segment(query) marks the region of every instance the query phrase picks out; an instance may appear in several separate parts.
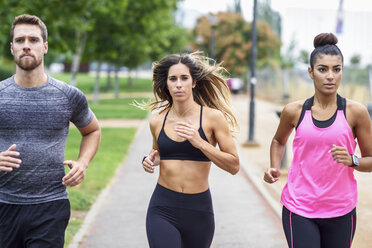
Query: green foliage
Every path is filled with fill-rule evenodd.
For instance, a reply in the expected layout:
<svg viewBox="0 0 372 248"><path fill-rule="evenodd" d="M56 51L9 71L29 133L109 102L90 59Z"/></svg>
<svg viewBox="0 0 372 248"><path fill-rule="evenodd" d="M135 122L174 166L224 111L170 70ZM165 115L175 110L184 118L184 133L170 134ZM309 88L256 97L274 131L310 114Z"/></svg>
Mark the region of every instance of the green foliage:
<svg viewBox="0 0 372 248"><path fill-rule="evenodd" d="M105 37L110 43L109 45L112 51L108 61L116 65L123 65L131 69L136 67L151 59L157 59L162 55L170 52L174 49L182 49L182 46L185 46L185 38L186 32L182 33L175 23L173 13L176 8L177 0L155 0L151 1L141 0L129 0L126 10L117 14L116 18L112 18L107 20L120 20L120 22L109 24L109 27L113 27L113 30L107 30L108 24L98 23L94 31L98 40ZM104 42L95 42L98 46L95 52L106 51L108 48Z"/></svg>
<svg viewBox="0 0 372 248"><path fill-rule="evenodd" d="M0 57L2 57L1 55L7 54L8 57L12 56L11 55L9 51L9 45L10 39L9 37L10 29L14 16L15 11L13 9L18 5L20 5L18 1L4 0L2 0L0 4L1 5L0 12L0 53L1 51Z"/></svg>
<svg viewBox="0 0 372 248"><path fill-rule="evenodd" d="M366 69L355 68L355 66L345 66L343 69L343 77L342 81L349 84L350 83L352 83L362 85L368 85L369 79L368 70Z"/></svg>
<svg viewBox="0 0 372 248"><path fill-rule="evenodd" d="M153 88L151 79L146 79L140 78L136 79L135 84L129 84L128 78L119 77L119 88L121 93L142 92L152 92ZM95 77L88 74L81 73L77 75L77 87L81 90L86 94L90 94L94 92L93 91ZM59 80L69 83L70 79L70 74L66 73L60 74L51 75ZM105 89L106 85L106 78L101 78L99 83L101 92ZM109 92L113 92L112 88Z"/></svg>
<svg viewBox="0 0 372 248"><path fill-rule="evenodd" d="M233 12L238 14L242 14L241 1L242 0L234 0L231 6L228 7L228 11Z"/></svg>
<svg viewBox="0 0 372 248"><path fill-rule="evenodd" d="M14 70L13 67L12 62L7 62L6 60L2 59L0 59L0 81L5 79L13 75L14 74Z"/></svg>
<svg viewBox="0 0 372 248"><path fill-rule="evenodd" d="M281 58L281 66L284 68L293 68L297 60L295 57L294 53L296 46L296 41L293 39L292 39L289 46L287 47L285 53L284 51L284 55Z"/></svg>
<svg viewBox="0 0 372 248"><path fill-rule="evenodd" d="M95 105L89 102L92 110L95 114L98 119L122 118L125 119L143 119L147 117L148 111L140 109L133 105L134 101L141 102L145 101L146 102L148 98L120 98L116 99L101 99L97 105Z"/></svg>
<svg viewBox="0 0 372 248"><path fill-rule="evenodd" d="M360 66L361 59L361 55L357 54L355 54L351 56L350 61L351 66L357 68Z"/></svg>
<svg viewBox="0 0 372 248"><path fill-rule="evenodd" d="M0 29L0 46L5 54L11 57L9 50L9 30L14 17L20 14L27 13L39 16L44 21L48 28L49 37L48 39L50 54L47 64L61 56L70 61L73 55L78 54L79 49L85 49L82 60L84 62L92 60L111 63L115 65L133 68L151 59L157 59L166 53L183 50L186 44L186 32L176 25L173 14L177 7L178 0L103 0L99 1L89 0L52 0L48 1L38 0L20 2L15 0L5 0L1 2ZM53 52L58 51L57 57Z"/></svg>
<svg viewBox="0 0 372 248"><path fill-rule="evenodd" d="M301 50L300 53L298 60L304 64L307 65L311 64L310 63L310 56L309 52L305 50Z"/></svg>
<svg viewBox="0 0 372 248"><path fill-rule="evenodd" d="M271 1L269 0L262 0L257 2L257 19L260 20L267 22L278 37L281 37L281 17L279 13L279 12L274 11L271 7Z"/></svg>
<svg viewBox="0 0 372 248"><path fill-rule="evenodd" d="M72 240L74 236L78 231L80 227L83 222L83 220L79 219L70 219L70 220L65 233L65 246L63 247L67 247L68 245Z"/></svg>
<svg viewBox="0 0 372 248"><path fill-rule="evenodd" d="M97 197L101 190L105 188L107 184L113 177L119 164L123 161L134 136L135 132L135 128L102 128L102 135L100 147L96 155L90 164L84 181L78 186L68 188L70 202L71 202L71 210L88 210ZM81 138L79 131L75 128L71 128L66 145L65 158L68 159L76 160L78 155ZM69 168L66 168L66 172L68 172Z"/></svg>
<svg viewBox="0 0 372 248"><path fill-rule="evenodd" d="M0 81L4 80L4 79L8 78L13 75L13 70L10 70L3 68L0 67Z"/></svg>
<svg viewBox="0 0 372 248"><path fill-rule="evenodd" d="M4 46L5 42L8 43L9 31L15 16L26 13L40 17L46 25L48 29L48 41L50 50L56 50L63 53L72 52L77 45L77 38L78 34L92 29L92 23L94 19L94 11L102 6L102 1L95 1L83 0L79 1L71 0L52 0L46 1L42 0L24 1L20 4L20 2L15 0L6 0L1 3L2 12L0 16L0 28L1 34L6 34L6 36L1 38L2 44L0 45Z"/></svg>

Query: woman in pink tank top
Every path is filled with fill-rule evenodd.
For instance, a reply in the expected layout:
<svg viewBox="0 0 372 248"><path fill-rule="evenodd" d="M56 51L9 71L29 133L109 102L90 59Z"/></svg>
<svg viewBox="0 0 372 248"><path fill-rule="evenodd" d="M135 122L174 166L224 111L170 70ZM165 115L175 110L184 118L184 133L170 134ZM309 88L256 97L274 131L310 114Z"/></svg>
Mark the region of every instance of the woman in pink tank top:
<svg viewBox="0 0 372 248"><path fill-rule="evenodd" d="M293 141L293 159L288 174L288 179L281 196L281 203L283 204L282 223L289 247L314 248L342 248L351 247L356 225L357 185L353 172L356 170L363 172L372 172L372 136L370 118L366 107L358 103L342 97L337 94L343 71L343 56L337 45L337 37L331 33L323 33L316 36L314 40L314 49L310 57L309 75L314 83L314 96L306 100L289 103L282 112L279 125L271 144L270 153L271 161L270 168L264 173L264 180L268 183L274 183L279 180L280 173L279 168L284 152L286 142L293 129L296 129L295 137ZM355 154L356 142L356 138L362 155L359 159Z"/></svg>

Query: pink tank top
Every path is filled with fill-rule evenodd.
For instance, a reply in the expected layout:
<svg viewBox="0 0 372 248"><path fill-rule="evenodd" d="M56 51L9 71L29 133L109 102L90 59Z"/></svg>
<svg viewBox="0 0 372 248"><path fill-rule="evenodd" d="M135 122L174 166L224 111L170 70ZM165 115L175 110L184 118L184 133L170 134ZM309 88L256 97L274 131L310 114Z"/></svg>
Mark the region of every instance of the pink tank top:
<svg viewBox="0 0 372 248"><path fill-rule="evenodd" d="M330 126L324 128L320 128L314 125L311 112L312 101L310 107L306 110L302 120L297 128L293 144L293 152L294 156L289 170L287 183L282 191L281 202L289 211L308 218L329 218L341 216L346 214L355 208L357 203L357 183L353 174L354 169L337 162L333 160L332 155L329 151L333 145L346 147L350 155L354 154L356 143L343 111L338 108L335 120Z"/></svg>

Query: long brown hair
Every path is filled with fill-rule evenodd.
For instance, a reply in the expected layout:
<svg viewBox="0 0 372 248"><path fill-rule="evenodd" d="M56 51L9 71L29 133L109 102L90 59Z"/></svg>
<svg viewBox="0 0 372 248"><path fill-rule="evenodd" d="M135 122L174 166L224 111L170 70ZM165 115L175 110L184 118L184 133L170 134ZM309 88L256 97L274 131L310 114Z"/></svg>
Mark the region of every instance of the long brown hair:
<svg viewBox="0 0 372 248"><path fill-rule="evenodd" d="M216 64L213 60L204 56L199 52L188 54L176 54L170 55L153 64L153 91L155 99L152 103L147 104L147 107L150 107L151 111L158 110L164 111L172 107L173 100L167 88L167 80L169 68L174 65L180 63L184 64L189 68L192 80L196 82L196 86L193 89L193 96L196 103L203 106L207 106L221 111L224 115L230 126L231 131L235 131L238 127L236 119L231 110L230 91L228 87L224 75L228 73L220 64ZM209 65L211 61L213 64Z"/></svg>

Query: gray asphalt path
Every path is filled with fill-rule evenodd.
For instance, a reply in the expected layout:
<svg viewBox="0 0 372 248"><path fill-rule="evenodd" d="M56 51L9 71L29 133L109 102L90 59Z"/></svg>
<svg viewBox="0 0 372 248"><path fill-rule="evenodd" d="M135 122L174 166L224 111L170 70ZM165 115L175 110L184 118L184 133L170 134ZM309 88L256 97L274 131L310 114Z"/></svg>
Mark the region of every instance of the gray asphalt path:
<svg viewBox="0 0 372 248"><path fill-rule="evenodd" d="M84 248L141 248L148 247L145 228L145 220L148 203L156 183L157 173L152 175L144 172L140 164L142 157L149 152L152 141L147 122L143 122L139 128L126 160L119 168L113 180L89 212L84 224L74 241L69 248L75 247ZM277 248L286 247L285 241L279 218L251 183L244 167L252 166L245 156L241 156L242 169L237 175L233 176L215 166L212 167L210 178L210 187L214 204L216 228L215 235L212 245L213 248Z"/></svg>

